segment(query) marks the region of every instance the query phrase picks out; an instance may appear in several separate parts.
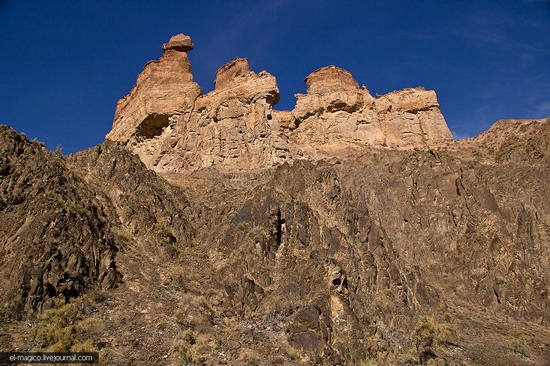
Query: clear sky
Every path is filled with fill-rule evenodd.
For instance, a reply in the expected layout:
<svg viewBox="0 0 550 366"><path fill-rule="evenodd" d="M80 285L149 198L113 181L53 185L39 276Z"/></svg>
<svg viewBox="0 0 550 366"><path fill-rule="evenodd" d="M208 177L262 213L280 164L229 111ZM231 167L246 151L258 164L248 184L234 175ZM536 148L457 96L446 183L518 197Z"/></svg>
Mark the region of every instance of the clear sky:
<svg viewBox="0 0 550 366"><path fill-rule="evenodd" d="M110 129L117 100L128 93L146 62L161 57L161 47L173 34L182 33L192 36L196 48L189 53L196 79L204 92L212 91L216 68L238 56L248 58L254 71L266 70L277 77L281 95L277 109L293 109L294 94L305 92L304 78L316 68L333 64L348 70L375 95L417 85L436 90L443 113L456 138L470 137L486 129L498 119L542 118L550 115L550 0L443 1L392 1L302 1L298 0L248 1L116 1L112 0L48 1L0 0L0 123L9 125L33 138L43 141L51 148L61 146L66 154L99 144Z"/></svg>

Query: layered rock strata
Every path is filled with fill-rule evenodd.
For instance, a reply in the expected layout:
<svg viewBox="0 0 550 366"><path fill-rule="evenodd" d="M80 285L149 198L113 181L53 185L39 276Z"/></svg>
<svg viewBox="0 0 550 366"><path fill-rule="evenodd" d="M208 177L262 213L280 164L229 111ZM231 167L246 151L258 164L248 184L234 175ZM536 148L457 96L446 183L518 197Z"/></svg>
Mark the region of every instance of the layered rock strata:
<svg viewBox="0 0 550 366"><path fill-rule="evenodd" d="M127 141L131 139L139 141L157 137L172 127L175 119L182 116L188 118L192 111L195 99L201 94L201 88L194 82L190 62L186 52L194 48L190 38L182 35L178 35L171 38L170 42L163 45L164 55L157 61L151 61L147 63L138 78L135 86L127 96L118 101L114 119L112 131L107 135L108 139L116 141Z"/></svg>
<svg viewBox="0 0 550 366"><path fill-rule="evenodd" d="M334 66L328 66L315 71L306 78L307 94L297 94L297 103L292 113L293 120L289 125L297 128L292 132L300 142L318 145L345 142L397 148L420 148L452 140L451 134L441 113L435 92L419 88L412 88L392 92L374 99L365 87L361 88L349 72Z"/></svg>
<svg viewBox="0 0 550 366"><path fill-rule="evenodd" d="M173 150L174 154L168 154L161 162L175 168L196 168L222 164L233 166L257 167L274 165L290 158L286 141L274 133L275 129L271 108L279 101L279 91L274 77L265 71L257 74L250 70L247 59L238 58L218 69L216 78L215 90L196 99L194 112L187 121L181 121Z"/></svg>
<svg viewBox="0 0 550 366"><path fill-rule="evenodd" d="M267 167L303 158L311 159L323 155L318 153L343 149L369 147L405 149L430 147L453 140L452 136L441 113L435 92L419 88L405 89L374 98L365 87L361 87L349 72L335 66L328 66L315 71L305 79L307 90L306 94L298 94L295 108L291 111L272 110L280 98L276 79L265 70L257 74L251 71L246 58L237 58L219 68L216 73L215 90L205 95L194 81L187 53L194 45L189 37L180 34L172 37L169 43L163 45L164 54L159 61L149 62L139 76L136 85L128 95L118 102L112 131L107 135L107 139L126 142L148 167L160 172L181 172L214 165L229 170L247 170Z"/></svg>

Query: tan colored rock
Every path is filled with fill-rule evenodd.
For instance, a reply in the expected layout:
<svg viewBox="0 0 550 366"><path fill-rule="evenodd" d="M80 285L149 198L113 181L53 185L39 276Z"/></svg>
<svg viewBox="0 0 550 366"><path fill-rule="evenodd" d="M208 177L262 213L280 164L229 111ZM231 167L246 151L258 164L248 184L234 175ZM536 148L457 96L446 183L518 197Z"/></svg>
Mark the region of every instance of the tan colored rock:
<svg viewBox="0 0 550 366"><path fill-rule="evenodd" d="M182 34L177 34L171 38L169 42L162 45L163 51L174 50L182 52L187 52L194 48L194 45L190 37Z"/></svg>
<svg viewBox="0 0 550 366"><path fill-rule="evenodd" d="M215 90L197 99L194 112L182 133L175 150L184 152L183 168L196 168L222 164L243 169L250 169L273 165L279 161L275 149L272 145L274 141L272 107L279 99L279 91L274 77L265 71L256 74L250 70L246 59L238 58L221 67L218 71ZM285 146L283 142L277 140L277 147Z"/></svg>
<svg viewBox="0 0 550 366"><path fill-rule="evenodd" d="M333 65L330 65L319 69L313 72L304 80L307 86L307 94L316 93L323 94L327 92L350 90L359 90L359 85L350 72Z"/></svg>
<svg viewBox="0 0 550 366"><path fill-rule="evenodd" d="M354 144L398 148L418 148L436 145L452 140L452 136L440 111L435 92L427 91L423 88L414 88L393 92L378 98L373 98L366 88L361 89L350 73L333 65L316 71L306 78L307 94L298 94L296 106L292 112L296 122L288 124L297 126L292 136L299 142L317 146L327 144Z"/></svg>
<svg viewBox="0 0 550 366"><path fill-rule="evenodd" d="M387 136L386 145L392 147L416 147L431 146L447 142L452 140L452 134L448 128L440 109L435 91L427 90L421 88L410 88L389 93L379 98L374 100L374 108L378 113L384 131Z"/></svg>
<svg viewBox="0 0 550 366"><path fill-rule="evenodd" d="M295 129L296 127L296 120L292 112L288 111L282 111L274 110L273 113L273 118L277 121L279 128L280 126L281 131L285 131L287 132Z"/></svg>
<svg viewBox="0 0 550 366"><path fill-rule="evenodd" d="M274 111L273 107L279 100L279 92L275 77L264 71L257 74L251 70L247 58L237 58L220 67L216 73L215 90L205 95L194 81L190 63L186 53L194 47L190 37L179 34L163 45L164 55L157 61L149 62L139 76L136 85L129 94L118 103L112 130L106 138L126 142L148 167L159 172L179 172L215 166L228 170L248 170L268 167L297 159L314 159L339 155L344 151L371 148L391 148L402 149L431 147L452 140L451 134L440 111L435 92L417 88L396 91L374 99L365 87L361 87L349 72L334 65L318 69L306 77L307 93L298 95L295 108L291 111Z"/></svg>
<svg viewBox="0 0 550 366"><path fill-rule="evenodd" d="M244 58L237 58L222 66L216 71L215 88L217 89L221 88L234 81L239 77L245 77L250 75L251 71L248 63L248 59Z"/></svg>
<svg viewBox="0 0 550 366"><path fill-rule="evenodd" d="M150 168L163 172L183 171L216 165L236 170L246 170L275 165L290 159L290 154L286 139L272 132L280 129L273 117L272 107L279 99L279 91L274 77L265 71L257 74L250 70L247 59L238 58L219 68L217 73L216 90L195 99L193 113L189 115L178 115L175 119L173 129L167 129L160 139L150 139L134 145L133 149Z"/></svg>
<svg viewBox="0 0 550 366"><path fill-rule="evenodd" d="M296 126L309 119L309 124L314 123L313 121L321 119L325 120L327 119L320 116L330 113L336 113L342 111L348 113L356 112L362 109L366 104L370 104L373 98L366 89L360 89L358 84L350 73L342 69L335 66L329 66L316 70L305 79L307 90L307 94L296 94L297 102L295 107L292 112L296 120ZM322 136L324 128L322 127L319 131ZM320 121L321 126L325 124L324 121Z"/></svg>
<svg viewBox="0 0 550 366"><path fill-rule="evenodd" d="M192 44L189 37L181 35L173 36L169 43L164 46L164 55L157 61L150 61L145 66L130 94L118 101L113 124L113 129L106 137L111 140L122 141L137 140L159 136L165 128L174 123L175 116L190 115L195 100L201 93L200 87L194 81L190 62L186 53L183 44Z"/></svg>
<svg viewBox="0 0 550 366"><path fill-rule="evenodd" d="M416 88L409 88L402 90L391 92L376 99L375 100L375 107L378 113L383 113L388 112L388 108L391 111L406 112L410 112L414 113L420 110L427 110L433 107L439 108L435 91L430 90L426 90L422 87Z"/></svg>

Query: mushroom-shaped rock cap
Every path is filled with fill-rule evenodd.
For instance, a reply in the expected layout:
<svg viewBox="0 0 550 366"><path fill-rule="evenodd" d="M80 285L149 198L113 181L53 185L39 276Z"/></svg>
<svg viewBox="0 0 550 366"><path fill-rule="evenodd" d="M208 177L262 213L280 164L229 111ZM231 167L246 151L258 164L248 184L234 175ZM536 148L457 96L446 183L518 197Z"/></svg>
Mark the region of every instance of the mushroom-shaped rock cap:
<svg viewBox="0 0 550 366"><path fill-rule="evenodd" d="M165 52L169 50L174 50L182 52L187 52L193 49L194 45L192 42L191 37L187 36L183 34L179 34L172 36L168 43L163 44L162 48Z"/></svg>
<svg viewBox="0 0 550 366"><path fill-rule="evenodd" d="M304 80L307 86L307 93L322 93L334 91L353 90L359 89L359 84L353 77L351 73L343 69L333 65L327 66L314 71L308 76Z"/></svg>

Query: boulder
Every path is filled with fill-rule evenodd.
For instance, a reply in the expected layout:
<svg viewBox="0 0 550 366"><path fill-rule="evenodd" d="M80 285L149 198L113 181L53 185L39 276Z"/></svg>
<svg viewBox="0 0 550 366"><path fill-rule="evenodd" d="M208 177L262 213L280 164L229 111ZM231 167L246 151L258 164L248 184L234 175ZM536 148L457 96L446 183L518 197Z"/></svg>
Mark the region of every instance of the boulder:
<svg viewBox="0 0 550 366"><path fill-rule="evenodd" d="M162 48L165 52L169 50L173 50L181 52L187 52L193 49L194 45L190 37L182 34L178 34L170 38L169 43L163 44Z"/></svg>

